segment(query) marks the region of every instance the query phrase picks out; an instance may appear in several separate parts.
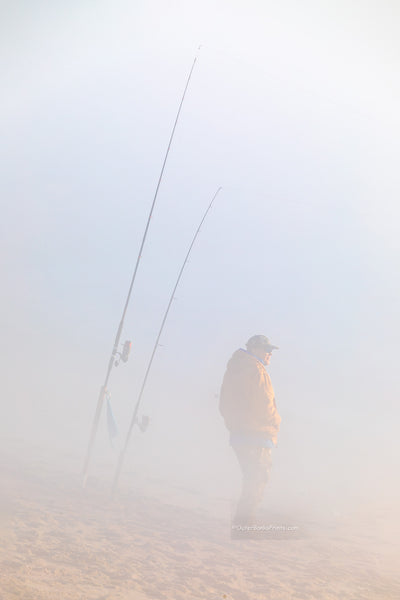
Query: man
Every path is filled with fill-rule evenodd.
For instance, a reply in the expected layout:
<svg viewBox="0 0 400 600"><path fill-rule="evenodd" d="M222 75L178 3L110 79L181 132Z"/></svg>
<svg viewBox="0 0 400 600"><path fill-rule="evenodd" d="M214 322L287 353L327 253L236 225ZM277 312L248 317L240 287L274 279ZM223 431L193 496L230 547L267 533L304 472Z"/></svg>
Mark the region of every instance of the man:
<svg viewBox="0 0 400 600"><path fill-rule="evenodd" d="M243 475L243 486L234 521L239 525L253 523L257 508L262 500L265 486L268 480L271 467L271 448L277 445L277 435L281 418L277 410L272 382L265 368L269 365L273 349L279 349L270 343L269 339L262 335L255 335L247 341L246 350L241 348L235 352L228 363L220 394L220 410L230 434L230 443L236 453Z"/></svg>

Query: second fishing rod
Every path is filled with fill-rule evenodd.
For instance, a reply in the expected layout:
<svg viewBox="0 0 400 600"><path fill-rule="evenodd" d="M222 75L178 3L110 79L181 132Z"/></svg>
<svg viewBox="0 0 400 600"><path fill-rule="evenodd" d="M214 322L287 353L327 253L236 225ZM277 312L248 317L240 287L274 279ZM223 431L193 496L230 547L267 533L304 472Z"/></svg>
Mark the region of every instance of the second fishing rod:
<svg viewBox="0 0 400 600"><path fill-rule="evenodd" d="M138 414L143 395L152 365L167 318L178 286L189 258L190 254L204 222L217 196L222 188L220 186L215 193L207 209L204 214L194 235L182 265L170 297L153 349L145 374L143 381L134 409L133 414L126 437L125 443L121 451L116 469L112 487L112 496L116 491L121 471L129 442L134 426L137 425L141 428L138 419Z"/></svg>

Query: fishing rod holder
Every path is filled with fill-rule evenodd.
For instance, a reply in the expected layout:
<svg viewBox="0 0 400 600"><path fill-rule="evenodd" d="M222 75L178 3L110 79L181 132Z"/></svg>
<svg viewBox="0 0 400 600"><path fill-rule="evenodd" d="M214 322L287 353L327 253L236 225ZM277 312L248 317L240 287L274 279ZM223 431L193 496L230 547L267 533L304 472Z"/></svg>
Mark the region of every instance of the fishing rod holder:
<svg viewBox="0 0 400 600"><path fill-rule="evenodd" d="M125 363L128 361L129 356L132 344L132 342L128 340L124 342L123 347L121 352L116 352L116 354L119 357L115 360L114 365L115 367L119 366L120 362L121 361Z"/></svg>

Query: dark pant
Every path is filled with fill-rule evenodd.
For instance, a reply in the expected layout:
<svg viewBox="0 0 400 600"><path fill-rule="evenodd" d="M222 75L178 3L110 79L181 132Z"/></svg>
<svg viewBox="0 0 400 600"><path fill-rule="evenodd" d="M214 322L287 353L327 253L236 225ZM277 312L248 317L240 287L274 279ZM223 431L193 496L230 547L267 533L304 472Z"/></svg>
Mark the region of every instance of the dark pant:
<svg viewBox="0 0 400 600"><path fill-rule="evenodd" d="M257 447L249 445L238 445L233 447L239 462L243 475L242 490L234 519L239 524L251 523L255 516L256 511L263 498L264 490L269 477L272 464L270 448Z"/></svg>

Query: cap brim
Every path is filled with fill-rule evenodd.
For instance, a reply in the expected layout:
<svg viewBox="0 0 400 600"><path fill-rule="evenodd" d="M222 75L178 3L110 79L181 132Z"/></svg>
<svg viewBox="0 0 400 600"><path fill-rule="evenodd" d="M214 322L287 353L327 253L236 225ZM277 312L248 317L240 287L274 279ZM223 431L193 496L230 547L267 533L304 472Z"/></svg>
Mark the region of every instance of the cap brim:
<svg viewBox="0 0 400 600"><path fill-rule="evenodd" d="M276 350L274 349L278 349L280 348L274 345L269 345L264 347L269 351Z"/></svg>

